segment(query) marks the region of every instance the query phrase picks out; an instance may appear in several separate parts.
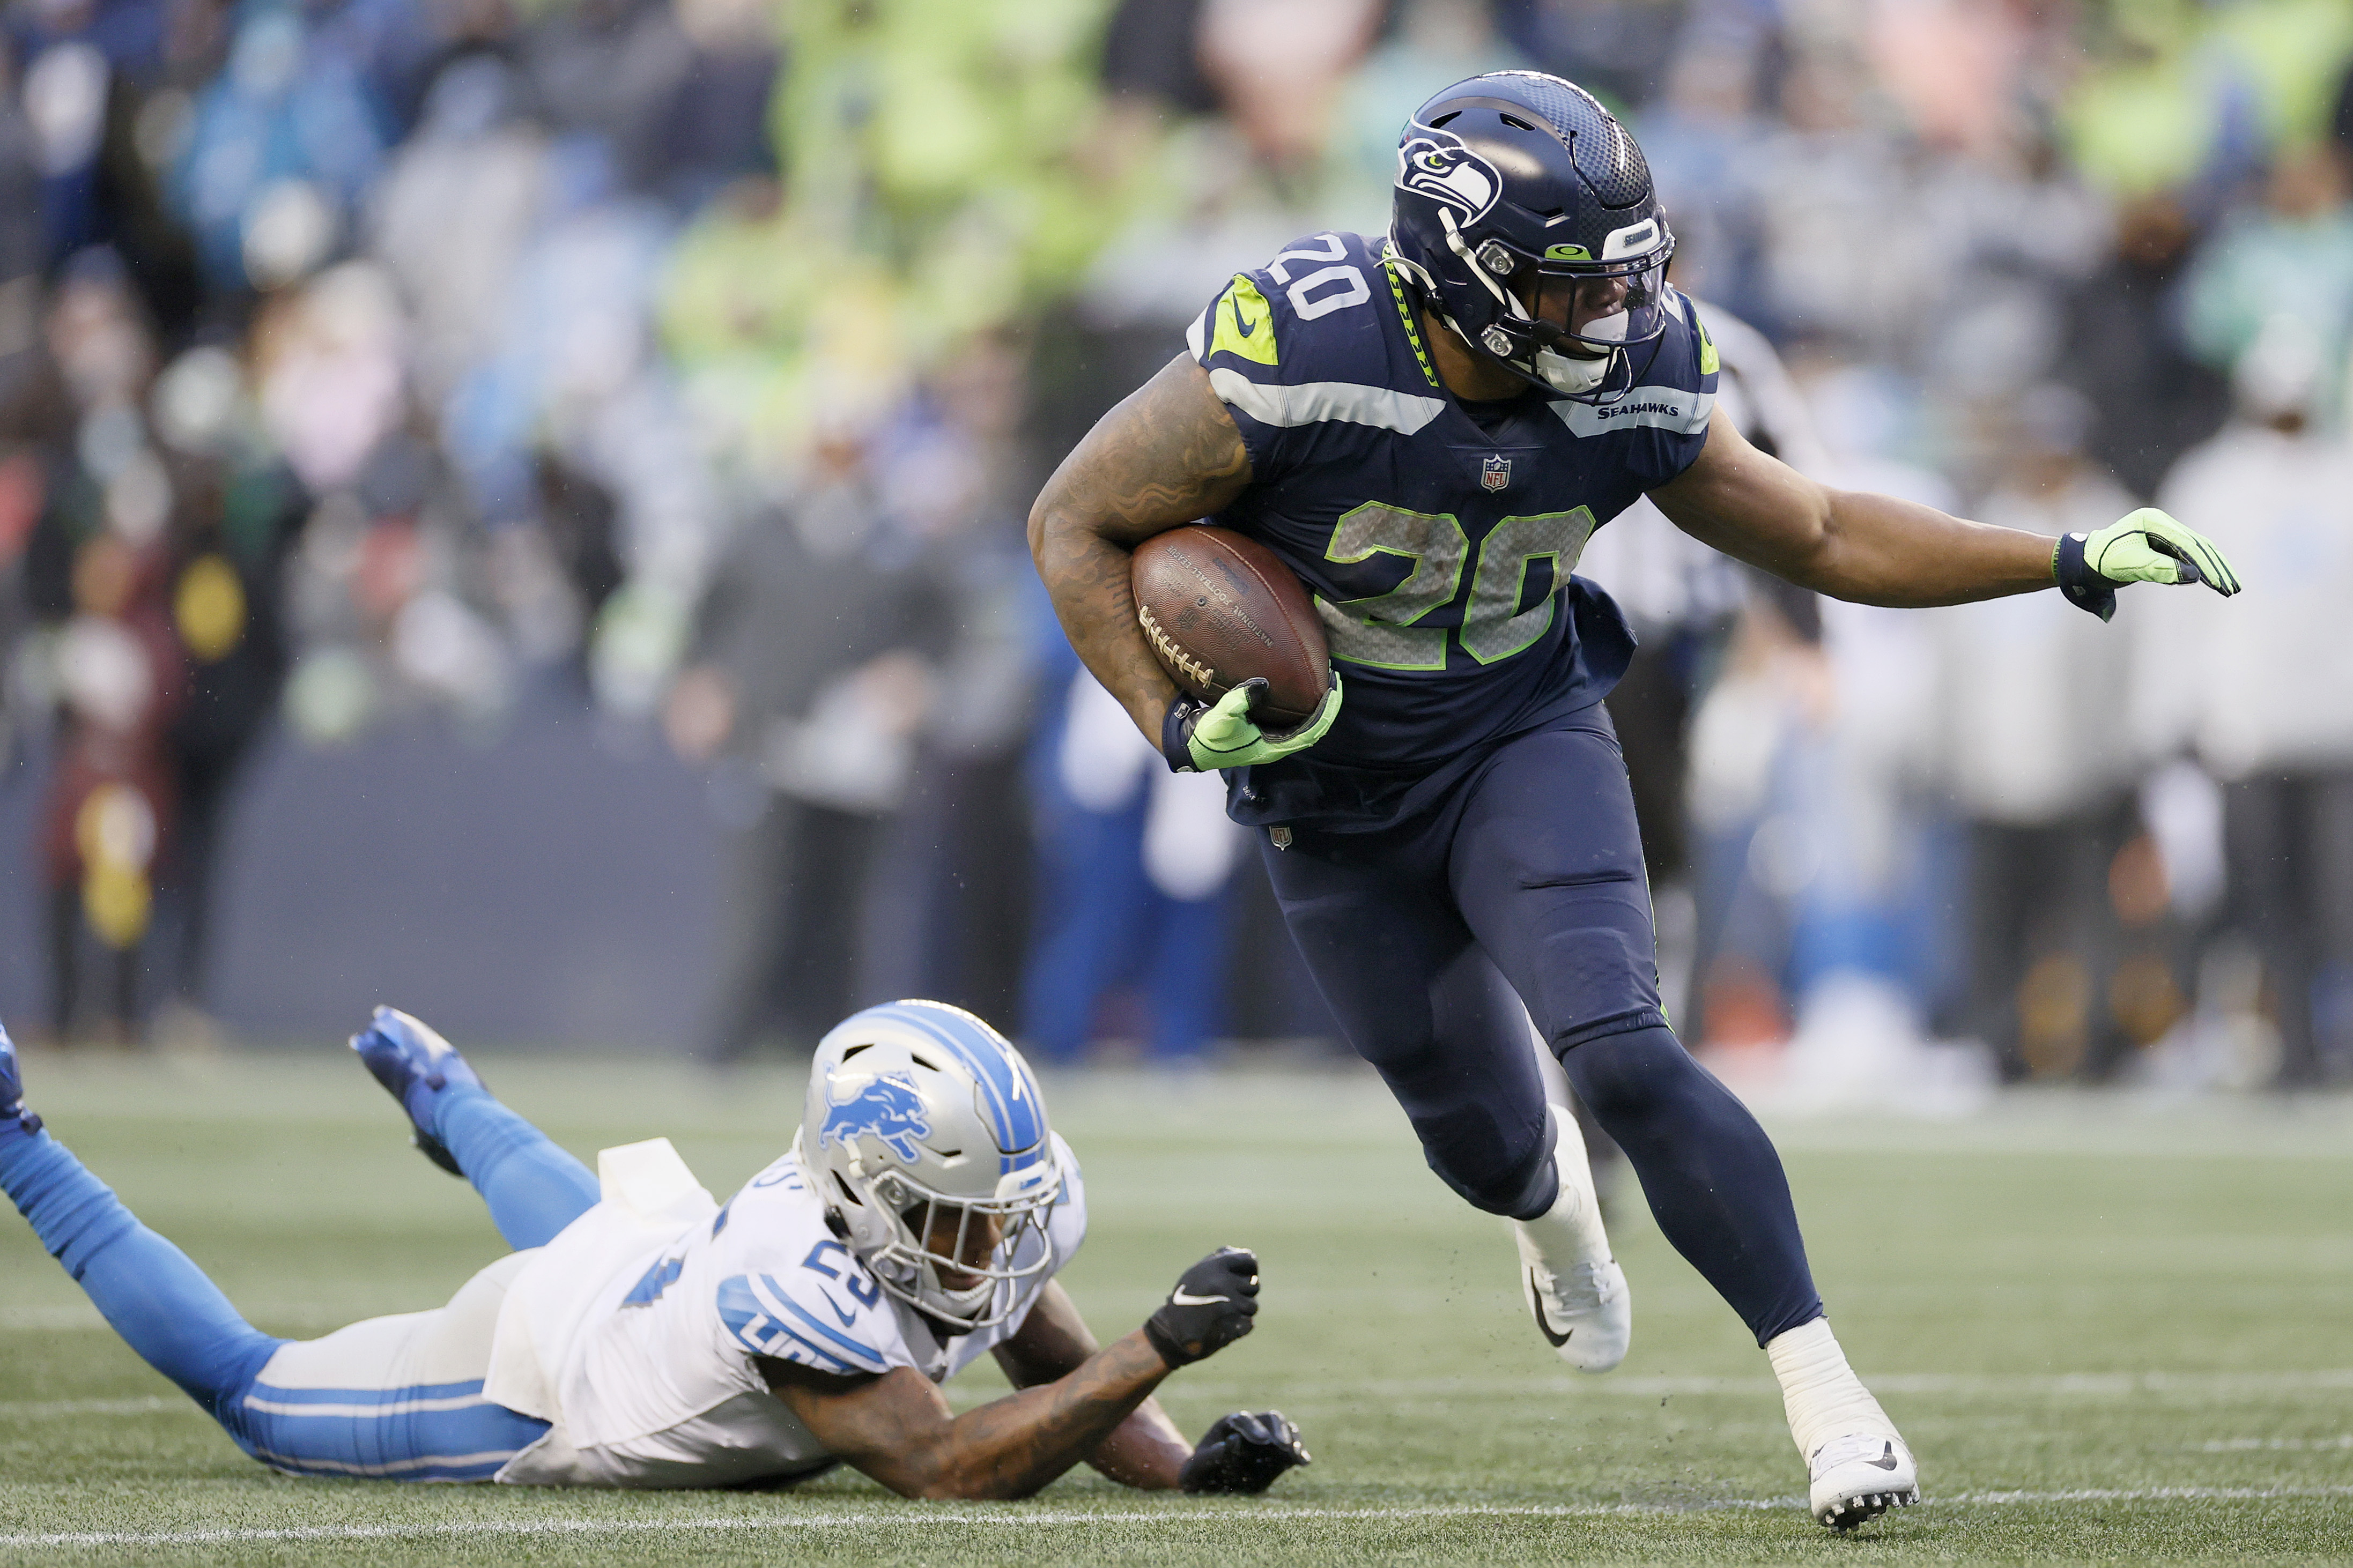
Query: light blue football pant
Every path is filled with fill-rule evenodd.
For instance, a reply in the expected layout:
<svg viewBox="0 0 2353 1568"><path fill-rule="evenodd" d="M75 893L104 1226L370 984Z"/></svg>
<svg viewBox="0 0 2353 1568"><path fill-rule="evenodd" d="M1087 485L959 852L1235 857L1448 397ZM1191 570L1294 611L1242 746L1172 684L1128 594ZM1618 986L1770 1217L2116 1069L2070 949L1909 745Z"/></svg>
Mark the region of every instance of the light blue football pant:
<svg viewBox="0 0 2353 1568"><path fill-rule="evenodd" d="M598 1200L598 1184L587 1168L487 1093L463 1087L439 1096L433 1130L484 1198L512 1254L480 1272L442 1309L365 1321L314 1341L284 1341L255 1330L178 1247L147 1227L59 1142L13 1121L0 1127L0 1185L126 1343L207 1411L247 1454L289 1474L458 1481L486 1480L548 1427L481 1396L499 1308L526 1249L539 1247Z"/></svg>

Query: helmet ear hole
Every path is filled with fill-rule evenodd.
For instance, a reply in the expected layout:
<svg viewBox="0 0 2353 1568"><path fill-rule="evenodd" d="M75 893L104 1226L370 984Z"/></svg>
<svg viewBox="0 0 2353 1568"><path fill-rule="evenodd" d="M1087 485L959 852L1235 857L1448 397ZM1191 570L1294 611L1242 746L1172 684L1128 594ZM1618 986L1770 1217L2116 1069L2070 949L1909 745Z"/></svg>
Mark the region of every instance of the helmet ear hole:
<svg viewBox="0 0 2353 1568"><path fill-rule="evenodd" d="M857 1193L852 1189L839 1172L832 1172L831 1175L834 1185L844 1201L854 1206L863 1207L863 1204Z"/></svg>

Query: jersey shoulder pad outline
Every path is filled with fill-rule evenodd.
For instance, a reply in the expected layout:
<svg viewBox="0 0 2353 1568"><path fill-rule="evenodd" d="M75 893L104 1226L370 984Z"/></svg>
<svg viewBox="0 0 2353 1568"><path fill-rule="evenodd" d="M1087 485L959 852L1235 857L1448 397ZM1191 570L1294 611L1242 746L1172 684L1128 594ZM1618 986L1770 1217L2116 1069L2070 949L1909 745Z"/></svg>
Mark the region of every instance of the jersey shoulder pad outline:
<svg viewBox="0 0 2353 1568"><path fill-rule="evenodd" d="M1088 1215L1084 1178L1076 1157L1059 1132L1053 1134L1055 1148L1064 1173L1061 1191L1049 1215L1048 1225L1056 1247L1055 1271L1058 1275L1075 1258L1086 1237Z"/></svg>
<svg viewBox="0 0 2353 1568"><path fill-rule="evenodd" d="M1392 376L1388 340L1377 310L1394 307L1378 248L1361 235L1327 231L1294 240L1262 268L1235 274L1187 331L1187 342L1197 362L1212 370L1228 369L1255 382L1282 385L1340 381L1383 386Z"/></svg>
<svg viewBox="0 0 2353 1568"><path fill-rule="evenodd" d="M836 1258L834 1270L842 1277L830 1288L805 1265L729 1275L718 1284L714 1307L727 1333L743 1350L839 1374L881 1373L905 1360L886 1300L863 1269L841 1270Z"/></svg>
<svg viewBox="0 0 2353 1568"><path fill-rule="evenodd" d="M1619 401L1598 405L1570 400L1554 401L1550 409L1573 434L1583 437L1641 429L1655 430L1674 437L1704 437L1716 402L1717 353L1690 298L1676 290L1667 329L1635 385Z"/></svg>

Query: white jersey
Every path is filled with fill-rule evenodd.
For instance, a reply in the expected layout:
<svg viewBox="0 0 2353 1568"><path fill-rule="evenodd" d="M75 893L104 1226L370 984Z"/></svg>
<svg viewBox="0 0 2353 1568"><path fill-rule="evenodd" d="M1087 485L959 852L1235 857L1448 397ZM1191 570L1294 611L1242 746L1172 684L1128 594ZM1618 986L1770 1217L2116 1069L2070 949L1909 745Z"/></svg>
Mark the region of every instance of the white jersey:
<svg viewBox="0 0 2353 1568"><path fill-rule="evenodd" d="M991 1328L940 1338L913 1309L888 1294L831 1231L794 1154L780 1158L721 1206L686 1172L664 1141L604 1155L605 1199L555 1237L516 1278L501 1315L485 1394L494 1402L552 1423L551 1431L497 1473L503 1483L640 1488L706 1487L815 1472L833 1458L768 1388L754 1358L774 1357L836 1374L878 1373L906 1365L940 1383L1018 1331L1045 1284L1077 1253L1086 1229L1082 1178L1068 1145L1054 1136L1063 1188L1041 1237L1029 1231L1015 1264L1034 1263L1039 1248L1052 1246L1052 1268L1001 1287L1018 1295L1013 1312ZM617 1154L638 1162L627 1179L616 1181Z"/></svg>

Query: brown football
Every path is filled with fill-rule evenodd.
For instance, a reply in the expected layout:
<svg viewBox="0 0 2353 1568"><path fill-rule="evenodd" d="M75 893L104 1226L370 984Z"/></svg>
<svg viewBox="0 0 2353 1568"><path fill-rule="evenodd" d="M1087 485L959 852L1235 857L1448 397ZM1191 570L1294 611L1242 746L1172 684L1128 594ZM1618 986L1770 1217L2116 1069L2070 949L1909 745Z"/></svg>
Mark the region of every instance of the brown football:
<svg viewBox="0 0 2353 1568"><path fill-rule="evenodd" d="M1295 575L1266 547L1231 530L1199 525L1176 528L1149 538L1133 552L1132 583L1141 628L1173 680L1202 700L1214 701L1244 679L1264 678L1270 685L1252 715L1266 729L1290 728L1310 717L1326 690L1329 665L1325 635L1307 592Z"/></svg>

